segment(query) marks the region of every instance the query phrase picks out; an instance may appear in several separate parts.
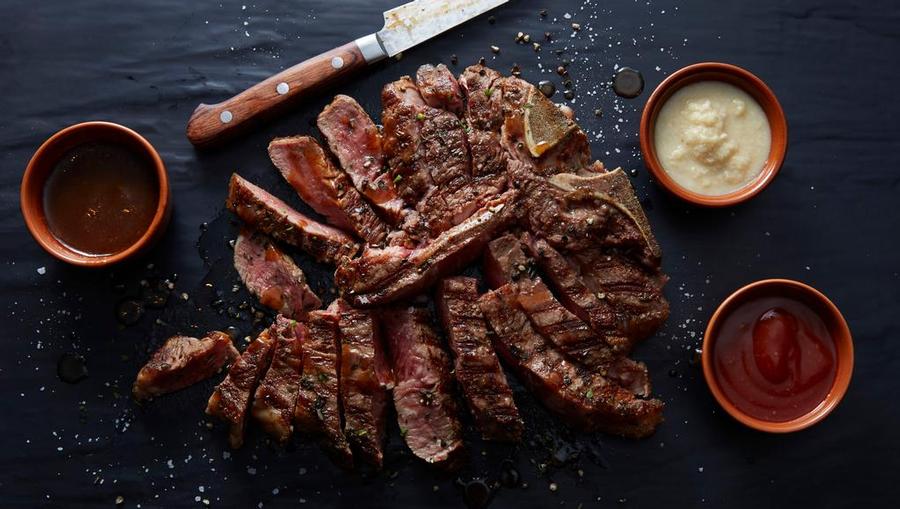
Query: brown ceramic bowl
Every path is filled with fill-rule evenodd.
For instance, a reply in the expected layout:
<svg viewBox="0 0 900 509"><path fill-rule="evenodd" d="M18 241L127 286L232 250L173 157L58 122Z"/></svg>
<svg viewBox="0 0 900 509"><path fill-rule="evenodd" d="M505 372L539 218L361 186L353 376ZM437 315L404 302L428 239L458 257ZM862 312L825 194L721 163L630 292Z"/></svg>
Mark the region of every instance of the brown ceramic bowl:
<svg viewBox="0 0 900 509"><path fill-rule="evenodd" d="M135 257L149 249L161 236L167 226L171 212L170 193L166 168L158 153L148 141L136 132L124 126L109 122L91 121L70 126L56 133L43 143L34 154L25 171L20 190L20 204L27 227L37 242L49 253L60 260L79 266L102 267ZM156 212L147 230L134 244L122 251L107 255L88 255L72 249L57 239L49 229L43 205L43 196L45 184L55 165L66 152L83 143L103 141L122 145L146 156L155 169L159 190Z"/></svg>
<svg viewBox="0 0 900 509"><path fill-rule="evenodd" d="M640 143L644 161L654 178L668 191L682 199L697 205L709 207L725 207L748 200L763 190L775 177L783 163L787 145L787 125L784 113L775 95L763 81L748 71L730 64L711 62L705 62L686 66L668 77L653 91L644 108L640 126ZM738 87L746 92L758 102L767 116L771 132L771 148L762 170L756 178L738 190L722 195L704 195L685 189L674 181L663 168L657 157L654 138L656 119L664 103L680 88L701 81L722 81Z"/></svg>
<svg viewBox="0 0 900 509"><path fill-rule="evenodd" d="M705 332L702 349L702 367L707 384L714 397L726 412L740 422L756 430L773 433L788 433L804 429L813 425L825 418L839 403L845 394L850 382L854 361L852 336L847 324L837 307L821 292L801 282L784 279L769 279L755 282L741 288L729 296L712 315ZM788 421L776 422L758 419L743 412L726 397L719 384L713 366L713 352L720 325L736 306L749 299L767 295L788 296L804 303L817 313L828 328L835 343L836 353L836 374L833 386L823 400L807 414Z"/></svg>

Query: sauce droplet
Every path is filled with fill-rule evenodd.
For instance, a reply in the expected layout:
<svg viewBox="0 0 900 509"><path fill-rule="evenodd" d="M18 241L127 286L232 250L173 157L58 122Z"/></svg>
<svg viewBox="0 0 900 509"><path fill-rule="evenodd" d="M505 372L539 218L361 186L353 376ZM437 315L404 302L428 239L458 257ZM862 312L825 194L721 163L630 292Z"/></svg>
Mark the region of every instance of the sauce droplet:
<svg viewBox="0 0 900 509"><path fill-rule="evenodd" d="M469 509L479 509L487 507L492 495L490 487L483 480L477 479L469 482L464 485L464 501Z"/></svg>
<svg viewBox="0 0 900 509"><path fill-rule="evenodd" d="M756 364L762 375L771 383L778 384L786 381L791 375L789 363L796 355L799 348L797 338L798 326L797 319L789 312L780 308L771 308L764 312L756 321L753 326L753 353Z"/></svg>
<svg viewBox="0 0 900 509"><path fill-rule="evenodd" d="M79 382L88 376L88 372L84 358L78 354L70 353L65 353L58 359L57 370L57 374L60 380L67 383L74 384Z"/></svg>
<svg viewBox="0 0 900 509"><path fill-rule="evenodd" d="M622 67L615 75L613 81L613 90L619 96L625 98L634 98L638 96L642 93L644 86L644 78L640 72L629 67Z"/></svg>

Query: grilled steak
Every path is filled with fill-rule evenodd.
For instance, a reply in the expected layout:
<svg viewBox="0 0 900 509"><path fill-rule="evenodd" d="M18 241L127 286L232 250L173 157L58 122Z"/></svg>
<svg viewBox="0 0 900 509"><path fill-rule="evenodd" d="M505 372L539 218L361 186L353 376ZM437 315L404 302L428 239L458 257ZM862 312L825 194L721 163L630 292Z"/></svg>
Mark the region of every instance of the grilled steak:
<svg viewBox="0 0 900 509"><path fill-rule="evenodd" d="M303 324L279 315L271 327L271 334L275 341L273 357L269 368L257 387L251 412L255 420L260 423L264 430L279 442L286 443L293 431L292 421L294 408L300 383L302 359L301 344L307 340L308 331Z"/></svg>
<svg viewBox="0 0 900 509"><path fill-rule="evenodd" d="M212 376L224 366L238 357L239 353L233 346L230 336L222 332L214 331L201 339L183 336L175 336L168 339L151 357L138 373L132 391L133 397L139 401L180 390Z"/></svg>
<svg viewBox="0 0 900 509"><path fill-rule="evenodd" d="M250 343L241 355L230 368L226 377L217 387L209 399L206 411L208 415L216 416L229 425L229 442L232 448L239 448L243 445L246 415L249 408L252 396L256 390L260 380L268 369L271 362L275 343L271 334L271 329L265 329L254 341Z"/></svg>
<svg viewBox="0 0 900 509"><path fill-rule="evenodd" d="M496 92L496 82L500 77L499 73L483 66L478 65L467 68L461 76L459 83L465 94L467 106L465 116L468 126L466 133L472 164L472 173L474 177L489 175L500 175L505 181L507 156L500 142L500 130L504 120L500 94Z"/></svg>
<svg viewBox="0 0 900 509"><path fill-rule="evenodd" d="M593 249L569 254L570 265L574 267L586 287L609 303L616 315L618 329L633 342L651 336L669 317L669 305L663 294L663 287L668 280L667 276L658 271L653 271L623 255Z"/></svg>
<svg viewBox="0 0 900 509"><path fill-rule="evenodd" d="M298 248L313 256L318 261L335 263L346 257L351 257L359 251L359 246L354 239L339 229L319 223L296 211L282 201L234 173L230 181L228 198L225 205L250 227L267 234L280 241Z"/></svg>
<svg viewBox="0 0 900 509"><path fill-rule="evenodd" d="M392 179L385 168L381 134L370 117L354 99L345 95L339 95L318 115L317 126L327 141L330 150L337 158L341 167L352 180L356 189L366 197L372 205L382 212L394 224L399 221L404 202L397 196Z"/></svg>
<svg viewBox="0 0 900 509"><path fill-rule="evenodd" d="M314 311L309 314L307 323L308 334L301 346L303 354L302 376L295 411L295 420L299 430L318 437L320 445L334 460L337 464L345 468L353 468L352 454L342 428L339 378L340 368L340 357L338 353L338 315L328 311Z"/></svg>
<svg viewBox="0 0 900 509"><path fill-rule="evenodd" d="M545 406L574 426L585 431L601 431L627 437L641 438L650 435L662 419L662 401L638 399L634 394L610 382L600 375L569 361L548 341L535 331L527 317L517 306L515 289L509 285L483 295L478 303L495 334L494 343L500 356L516 373L522 382L532 390Z"/></svg>
<svg viewBox="0 0 900 509"><path fill-rule="evenodd" d="M578 271L571 266L568 260L545 240L536 238L527 233L522 236L524 244L553 287L561 302L567 309L589 324L595 333L604 337L607 343L617 352L627 353L631 348L636 338L630 338L625 330L620 327L618 319L614 310L604 294L591 292L579 276Z"/></svg>
<svg viewBox="0 0 900 509"><path fill-rule="evenodd" d="M339 228L350 231L371 244L379 244L383 242L387 233L386 226L352 184L350 180L344 172L336 168L322 147L309 135L274 139L269 145L268 150L272 162L305 202Z"/></svg>
<svg viewBox="0 0 900 509"><path fill-rule="evenodd" d="M595 333L587 323L565 308L556 298L536 273L533 260L527 257L518 238L512 235L506 235L491 241L485 253L485 276L494 289L509 283L515 291L516 302L531 322L535 329L552 343L564 354L594 371L604 375L640 396L649 395L650 387L646 366L617 354L605 335Z"/></svg>
<svg viewBox="0 0 900 509"><path fill-rule="evenodd" d="M587 187L568 187L569 183L578 176L544 179L525 179L524 185L527 189L523 204L526 208L530 231L544 238L553 246L563 252L575 252L594 248L613 249L633 256L649 268L658 268L660 262L658 246L650 233L644 216L634 214L630 204L619 197ZM588 178L590 180L608 183L618 175L623 175L620 170ZM626 192L628 196L633 198L633 192L627 180L617 188ZM520 166L511 164L512 172L519 175ZM557 182L566 187L558 187Z"/></svg>
<svg viewBox="0 0 900 509"><path fill-rule="evenodd" d="M384 311L381 315L389 344L390 356L397 383L393 391L394 403L402 436L414 454L429 463L448 469L459 468L464 452L458 410L452 391L450 360L432 326L428 311L424 308L403 307Z"/></svg>
<svg viewBox="0 0 900 509"><path fill-rule="evenodd" d="M388 389L393 386L393 378L384 350L373 311L355 309L339 298L328 308L339 315L340 344L340 390L344 421L344 432L355 455L380 470L383 463L383 447L385 436Z"/></svg>
<svg viewBox="0 0 900 509"><path fill-rule="evenodd" d="M464 111L464 99L457 80L443 63L436 66L426 64L419 67L416 76L416 84L424 100L429 106L451 112L458 116L462 115Z"/></svg>
<svg viewBox="0 0 900 509"><path fill-rule="evenodd" d="M477 258L489 240L513 221L516 212L512 206L517 195L512 189L491 202L460 224L444 232L437 238L430 241L424 246L413 250L392 246L382 249L368 249L361 257L347 261L339 266L335 274L335 283L346 299L356 306L371 306L390 302L423 292L439 279L457 270Z"/></svg>
<svg viewBox="0 0 900 509"><path fill-rule="evenodd" d="M477 428L485 440L517 442L521 440L524 426L505 376L490 342L484 317L478 305L477 279L465 277L456 277L444 280L439 284L435 303L454 358L454 374L474 419Z"/></svg>
<svg viewBox="0 0 900 509"><path fill-rule="evenodd" d="M419 219L432 237L436 236L464 220L505 188L505 176L498 171L480 180L473 180L466 130L455 111L460 112L461 94L457 83L444 67L422 66L415 84L407 77L387 85L382 91L383 113L385 128L385 152L394 180L403 199L417 211ZM451 107L450 111L428 105Z"/></svg>
<svg viewBox="0 0 900 509"><path fill-rule="evenodd" d="M300 320L305 318L307 311L321 306L321 302L309 287L303 271L265 235L242 229L234 245L234 266L248 290L259 299L261 303L287 317Z"/></svg>

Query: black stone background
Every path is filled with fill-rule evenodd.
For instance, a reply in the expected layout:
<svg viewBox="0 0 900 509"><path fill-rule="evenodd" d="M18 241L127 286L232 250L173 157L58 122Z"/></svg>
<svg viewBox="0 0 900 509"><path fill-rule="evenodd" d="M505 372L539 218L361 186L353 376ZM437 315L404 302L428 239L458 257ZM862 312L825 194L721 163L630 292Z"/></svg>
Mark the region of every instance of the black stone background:
<svg viewBox="0 0 900 509"><path fill-rule="evenodd" d="M595 156L610 165L638 169L633 181L665 253L672 315L666 327L635 352L651 369L657 394L667 402L666 421L649 440L628 441L602 436L573 436L517 385L516 396L528 422L530 442L518 447L490 445L470 437L471 464L459 477L498 480L503 460L513 461L528 488L496 489L491 507L889 507L898 499L900 392L897 196L900 189L900 107L897 100L900 7L895 1L693 1L677 6L669 1L592 0L587 2L524 0L496 9L494 25L484 15L332 91L352 95L377 117L381 85L424 64L459 60L458 70L482 57L504 73L516 62L527 80L551 79L563 91L555 66L568 57L576 95L571 105L591 137ZM340 472L306 439L280 451L253 428L244 449L229 455L224 428L208 426L203 411L212 381L138 408L128 397L131 381L150 348L175 331L194 332L233 325L249 335L253 323L218 315L212 305L218 289L234 315L247 294L230 292L236 278L228 258L236 225L222 210L228 176L235 170L303 208L268 162L264 146L274 136L306 132L331 93L310 100L288 116L216 151L195 153L182 132L196 103L219 101L286 66L380 28L380 15L393 1L147 1L141 2L4 0L0 6L0 278L5 321L0 342L0 437L0 507L113 507L119 495L129 507L233 507L458 507L464 503L455 479L439 476L411 458L393 429L385 474L370 477ZM786 436L763 435L740 426L717 408L692 357L711 311L736 287L767 276L797 278L820 288L840 306L855 336L856 362L852 384L844 402L826 421L806 431ZM165 239L142 261L108 270L90 271L64 265L43 252L28 235L19 212L18 187L27 159L45 138L67 125L93 118L120 122L141 132L157 147L169 168L175 211ZM783 104L790 126L790 149L780 177L751 203L725 210L698 210L670 198L650 180L640 158L637 135L640 112L651 89L678 67L707 59L743 65L768 82ZM163 309L148 308L136 326L119 326L114 313L119 300L141 296L141 282L175 277L175 289ZM617 64L640 68L648 84L643 96L631 101L617 99L606 85ZM56 377L56 362L65 351L84 356L90 376L75 386ZM328 272L297 256L321 290ZM512 41L519 30L542 42L541 52ZM571 22L583 28L572 37Z"/></svg>

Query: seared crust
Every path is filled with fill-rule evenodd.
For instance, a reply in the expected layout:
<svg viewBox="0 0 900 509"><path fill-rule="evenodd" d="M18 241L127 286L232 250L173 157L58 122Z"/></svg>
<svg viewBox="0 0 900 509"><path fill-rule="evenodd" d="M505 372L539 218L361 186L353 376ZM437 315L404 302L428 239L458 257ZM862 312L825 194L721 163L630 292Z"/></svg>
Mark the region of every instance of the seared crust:
<svg viewBox="0 0 900 509"><path fill-rule="evenodd" d="M307 334L306 328L303 324L279 315L270 330L275 342L273 358L269 368L257 387L251 411L254 418L268 434L281 444L286 443L293 432L293 412L299 388L302 358L301 345Z"/></svg>

